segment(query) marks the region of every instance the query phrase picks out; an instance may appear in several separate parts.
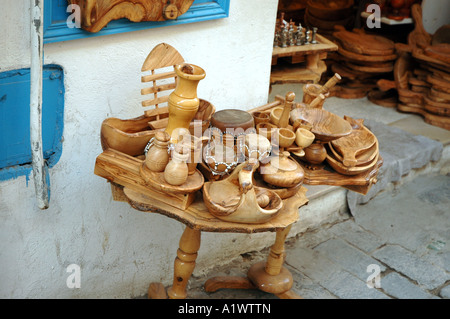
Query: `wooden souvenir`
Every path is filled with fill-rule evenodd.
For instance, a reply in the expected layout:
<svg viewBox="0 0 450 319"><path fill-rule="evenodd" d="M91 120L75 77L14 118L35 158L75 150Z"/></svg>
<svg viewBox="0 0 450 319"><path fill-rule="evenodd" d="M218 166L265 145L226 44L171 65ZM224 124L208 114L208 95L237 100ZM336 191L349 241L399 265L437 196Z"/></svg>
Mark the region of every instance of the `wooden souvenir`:
<svg viewBox="0 0 450 319"><path fill-rule="evenodd" d="M323 73L328 69L324 61L327 57L327 54L338 49L337 45L319 34L316 34L316 39L319 44L314 44L290 46L285 48L279 47L274 47L272 55L272 66L270 82L271 85L289 83L318 83L320 80ZM283 61L290 58L290 62Z"/></svg>
<svg viewBox="0 0 450 319"><path fill-rule="evenodd" d="M200 172L191 176L189 181L192 181L188 187L174 187L164 182L163 173L155 173L146 168L144 161L117 151L112 149L108 149L99 155L96 160L94 173L97 175L106 179L114 185L120 185L120 188L127 187L135 190L153 198L157 198L161 201L167 202L171 207L175 207L181 209L186 209L195 200L195 191L201 188L203 184L203 176ZM149 178L145 179L141 174L148 174ZM151 187L146 181L155 182Z"/></svg>
<svg viewBox="0 0 450 319"><path fill-rule="evenodd" d="M311 131L301 127L297 128L295 132L296 136L295 141L296 144L303 149L309 147L313 142L315 138L315 136Z"/></svg>
<svg viewBox="0 0 450 319"><path fill-rule="evenodd" d="M318 84L305 84L303 87L303 97L302 102L307 106L305 107L318 108L322 108L325 101L330 95L330 92L328 88L320 85ZM326 93L322 93L322 90L326 90ZM328 85L332 85L331 81ZM332 88L331 86L330 89Z"/></svg>
<svg viewBox="0 0 450 319"><path fill-rule="evenodd" d="M255 128L258 124L263 123L268 123L270 120L270 116L268 113L260 112L257 112L253 113Z"/></svg>
<svg viewBox="0 0 450 319"><path fill-rule="evenodd" d="M125 18L133 22L152 21L162 21L175 19L186 12L195 0L171 0L170 2L163 0L73 0L68 0L69 4L73 4L78 5L80 9L81 27L85 30L91 32L98 32L107 25L110 21Z"/></svg>
<svg viewBox="0 0 450 319"><path fill-rule="evenodd" d="M322 0L318 1L308 0L307 7L310 14L311 15L319 19L324 20L332 21L345 19L353 15L353 10L354 0L334 0L330 1Z"/></svg>
<svg viewBox="0 0 450 319"><path fill-rule="evenodd" d="M347 62L346 65L350 68L357 71L361 72L374 73L388 73L393 71L393 67L394 67L393 63L388 63L376 65L367 65L369 64L362 65L354 64L356 63Z"/></svg>
<svg viewBox="0 0 450 319"><path fill-rule="evenodd" d="M340 46L338 50L338 53L350 60L352 61L363 62L385 62L392 61L396 60L397 56L397 54L385 55L370 55L360 54L350 51L347 50L341 46Z"/></svg>
<svg viewBox="0 0 450 319"><path fill-rule="evenodd" d="M180 141L180 143L184 149L190 153L189 158L187 162L188 168L188 174L191 175L195 173L198 163L202 163L202 147L206 145L209 140L209 138L205 136L200 138L192 135L183 135Z"/></svg>
<svg viewBox="0 0 450 319"><path fill-rule="evenodd" d="M372 161L379 152L379 148L378 141L376 141L374 145L367 150L359 154L356 158L357 162L355 166L361 166L366 165ZM331 143L328 143L328 148L336 159L337 160L342 163L343 162L343 158L341 154L336 151Z"/></svg>
<svg viewBox="0 0 450 319"><path fill-rule="evenodd" d="M256 130L258 134L263 136L267 138L270 141L272 139L272 135L275 134L278 129L278 128L275 124L269 123L261 123L257 125L256 126Z"/></svg>
<svg viewBox="0 0 450 319"><path fill-rule="evenodd" d="M429 46L424 49L424 53L429 56L439 60L446 63L450 64L450 44L444 43L446 44L439 44L431 46Z"/></svg>
<svg viewBox="0 0 450 319"><path fill-rule="evenodd" d="M350 124L342 118L332 113L322 109L301 108L297 108L291 111L290 116L291 123L293 123L297 120L303 120L312 124L311 132L314 134L317 140L325 143L348 135L352 132L352 128Z"/></svg>
<svg viewBox="0 0 450 319"><path fill-rule="evenodd" d="M373 103L381 106L390 108L394 108L397 106L398 102L398 96L397 92L390 90L392 91L383 91L376 89L372 89L374 90L369 91L367 95L368 100L369 100Z"/></svg>
<svg viewBox="0 0 450 319"><path fill-rule="evenodd" d="M414 22L415 28L408 36L408 44L413 48L425 48L431 44L432 37L425 29L423 24L422 11L422 6L419 4L414 4L411 8L411 14Z"/></svg>
<svg viewBox="0 0 450 319"><path fill-rule="evenodd" d="M305 175L304 184L315 185L322 185L341 186L352 190L353 191L366 195L372 185L376 183L379 170L383 163L383 159L379 155L378 161L368 170L362 173L355 175L345 175L337 172L327 165L324 169L318 170L309 169L308 167L304 167Z"/></svg>
<svg viewBox="0 0 450 319"><path fill-rule="evenodd" d="M206 74L204 70L200 67L192 64L183 63L175 66L174 68L177 75L177 83L174 91L169 96L168 102L169 120L165 131L171 134L177 128L184 128L189 129L190 124L199 108L200 102L197 96L197 87L200 81L205 78Z"/></svg>
<svg viewBox="0 0 450 319"><path fill-rule="evenodd" d="M176 75L175 71L161 72L161 69L171 68L175 65L184 62L182 56L171 46L165 43L161 43L154 47L145 60L142 67L142 72L146 73L151 72L151 75L143 75L141 81L144 83L152 83L152 86L141 90L143 96L151 95L152 97L142 102L143 107L153 106L155 108L144 111L145 115L131 119L106 118L103 122L101 128L101 141L103 150L111 148L132 156L135 156L144 154L144 148L155 134L156 130L162 130L167 126L168 120L168 107L160 105L167 104L169 95L157 96L165 91L169 92L175 88L175 81ZM199 122L190 123L189 129L192 135L199 123L203 133L209 125L211 115L215 110L213 105L207 101L200 99L200 104L199 109L194 119ZM158 80L163 80L170 83L158 84ZM168 79L173 79L171 83Z"/></svg>
<svg viewBox="0 0 450 319"><path fill-rule="evenodd" d="M167 132L159 131L155 133L153 144L149 149L146 156L145 164L149 170L156 172L163 172L169 162L170 158L169 149L170 136Z"/></svg>
<svg viewBox="0 0 450 319"><path fill-rule="evenodd" d="M379 155L380 154L376 154L375 158L370 162L366 165L349 167L344 165L331 154L327 154L327 155L326 159L329 165L337 172L344 175L357 175L365 172L371 169L376 163L378 159Z"/></svg>
<svg viewBox="0 0 450 319"><path fill-rule="evenodd" d="M269 156L270 152L272 148L271 141L264 136L256 133L245 134L244 146L245 150L243 152L247 158L255 158L260 161Z"/></svg>
<svg viewBox="0 0 450 319"><path fill-rule="evenodd" d="M189 173L187 162L190 156L190 152L183 153L182 147L178 144L175 148L172 153L172 157L169 162L165 168L163 176L165 181L169 184L174 186L178 186L182 185L187 181Z"/></svg>
<svg viewBox="0 0 450 319"><path fill-rule="evenodd" d="M345 30L342 26L335 26L336 32L332 33L334 37L344 49L359 54L371 55L380 56L387 55L391 55L395 53L395 44L390 40L384 37L380 36L367 34L362 30L357 30L349 31Z"/></svg>
<svg viewBox="0 0 450 319"><path fill-rule="evenodd" d="M312 27L316 27L320 29L321 30L333 30L333 28L337 25L344 27L348 26L353 20L355 18L352 16L348 16L342 19L337 20L333 20L321 19L317 17L312 14L309 8L307 8L305 12L305 19L307 26Z"/></svg>
<svg viewBox="0 0 450 319"><path fill-rule="evenodd" d="M247 112L237 109L225 109L214 113L211 119L211 126L217 128L224 133L228 131L233 132L237 130L244 132L248 129L255 127L255 123L252 115Z"/></svg>
<svg viewBox="0 0 450 319"><path fill-rule="evenodd" d="M240 164L229 177L221 181L211 182L206 182L203 189L203 200L205 205L213 216L225 221L241 223L262 223L266 222L272 218L279 212L283 205L281 198L276 193L264 188L253 185L253 174L258 166L258 161L251 161Z"/></svg>

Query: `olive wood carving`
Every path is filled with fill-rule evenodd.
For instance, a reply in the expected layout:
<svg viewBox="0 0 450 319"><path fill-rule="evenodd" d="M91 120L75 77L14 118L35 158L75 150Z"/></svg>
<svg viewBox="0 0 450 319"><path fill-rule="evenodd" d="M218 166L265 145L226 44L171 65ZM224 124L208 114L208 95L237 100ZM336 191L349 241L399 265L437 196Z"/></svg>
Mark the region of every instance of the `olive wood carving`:
<svg viewBox="0 0 450 319"><path fill-rule="evenodd" d="M186 12L195 0L68 0L68 4L75 4L80 6L81 10L81 25L84 30L95 33L104 28L110 21L125 18L133 22L152 21L162 21L175 19Z"/></svg>

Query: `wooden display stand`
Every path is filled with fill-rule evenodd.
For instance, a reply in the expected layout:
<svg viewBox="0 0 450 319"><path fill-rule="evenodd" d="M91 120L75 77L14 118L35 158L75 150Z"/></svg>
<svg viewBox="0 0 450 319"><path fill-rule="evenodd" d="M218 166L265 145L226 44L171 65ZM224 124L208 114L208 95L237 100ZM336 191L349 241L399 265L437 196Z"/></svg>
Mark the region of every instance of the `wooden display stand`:
<svg viewBox="0 0 450 319"><path fill-rule="evenodd" d="M205 284L206 291L212 292L222 288L258 288L266 292L272 293L282 298L299 298L291 289L293 282L292 276L288 270L282 266L284 259L284 243L292 224L298 220L298 209L309 201L305 197L306 190L303 186L295 195L285 200L283 207L278 215L268 222L261 224L246 224L226 222L218 219L211 215L204 205L200 196L185 210L175 208L162 201L144 194L131 188L126 187L123 192L131 206L140 211L156 212L178 220L187 225L181 237L174 266L174 275L173 284L166 292L161 283L153 283L149 285L148 297L154 299L168 298L177 299L182 299L187 297L186 285L195 267L195 262L200 245L201 231L212 232L247 233L268 232L276 232L276 239L266 262L257 264L249 269L248 278L236 277L216 277L208 280Z"/></svg>
<svg viewBox="0 0 450 319"><path fill-rule="evenodd" d="M271 85L275 84L294 83L318 83L320 80L322 75L327 69L326 65L324 61L327 57L328 52L337 51L339 46L317 33L316 40L320 43L297 46L290 46L285 48L279 47L274 47L272 55L272 69L270 81ZM280 63L282 58L285 63Z"/></svg>

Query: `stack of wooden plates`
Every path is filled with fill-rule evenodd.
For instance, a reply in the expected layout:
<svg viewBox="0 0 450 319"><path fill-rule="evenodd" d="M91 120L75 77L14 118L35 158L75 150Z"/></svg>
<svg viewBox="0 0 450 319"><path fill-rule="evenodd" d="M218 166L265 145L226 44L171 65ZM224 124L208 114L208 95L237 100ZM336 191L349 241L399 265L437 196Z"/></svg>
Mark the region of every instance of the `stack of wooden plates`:
<svg viewBox="0 0 450 319"><path fill-rule="evenodd" d="M316 27L320 30L320 34L325 35L330 35L333 33L335 25L345 26L350 26L354 18L354 0L309 0L306 9L304 19L307 26L311 28Z"/></svg>
<svg viewBox="0 0 450 319"><path fill-rule="evenodd" d="M422 115L427 123L441 127L450 130L450 26L446 25L439 29L432 35L428 34L423 27L422 22L421 7L414 5L412 8L413 17L416 27L408 37L408 45L403 45L397 44L397 50L399 53L399 57L395 65L394 72L395 83L399 97L399 102L397 109L403 112L410 112Z"/></svg>
<svg viewBox="0 0 450 319"><path fill-rule="evenodd" d="M377 87L376 82L381 79L392 77L394 63L397 58L394 42L384 37L367 33L363 30L354 29L353 31L348 31L338 25L332 37L339 47L338 52L330 57L333 61L331 65L331 70L333 73L339 73L345 80L335 87L334 95L343 98L360 98L365 96L372 90Z"/></svg>
<svg viewBox="0 0 450 319"><path fill-rule="evenodd" d="M379 148L378 141L375 135L363 125L363 120L356 120L346 117L346 118L352 125L353 129L351 134L328 143L327 158L328 164L337 172L344 175L356 175L364 173L373 168L377 163L379 159Z"/></svg>

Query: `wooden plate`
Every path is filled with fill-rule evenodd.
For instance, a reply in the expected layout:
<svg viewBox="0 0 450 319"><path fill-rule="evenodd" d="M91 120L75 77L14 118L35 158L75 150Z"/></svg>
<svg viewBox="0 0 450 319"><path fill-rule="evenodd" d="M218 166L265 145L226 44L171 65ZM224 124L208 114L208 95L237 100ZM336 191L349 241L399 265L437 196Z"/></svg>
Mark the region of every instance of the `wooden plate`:
<svg viewBox="0 0 450 319"><path fill-rule="evenodd" d="M347 50L341 46L339 46L338 51L341 55L349 59L357 61L366 62L383 62L392 61L396 59L397 58L397 54L385 55L365 55L352 52Z"/></svg>
<svg viewBox="0 0 450 319"><path fill-rule="evenodd" d="M363 166L369 164L375 157L379 151L379 145L377 140L374 145L367 150L359 154L356 158L357 161L356 166ZM331 152L335 157L336 159L342 163L343 159L342 155L337 151L334 149L331 143L328 143L329 148Z"/></svg>
<svg viewBox="0 0 450 319"><path fill-rule="evenodd" d="M333 33L333 37L339 42L344 49L358 54L381 56L382 55L391 55L395 53L395 46L394 42L384 37L376 35L367 34L362 30L358 30L348 31L344 28L340 26L335 26L336 32Z"/></svg>
<svg viewBox="0 0 450 319"><path fill-rule="evenodd" d="M192 193L202 188L204 181L204 177L197 169L193 175L189 175L185 183L179 186L170 185L165 181L163 172L154 172L147 168L144 161L140 167L140 175L148 185L160 191L171 193L181 194L185 194Z"/></svg>
<svg viewBox="0 0 450 319"><path fill-rule="evenodd" d="M374 134L367 129L366 127L362 126L361 128L352 130L351 134L347 136L331 141L332 146L336 150L341 154L343 158L342 162L344 166L351 167L355 166L357 163L356 157L360 154L369 149L375 144L377 140Z"/></svg>
<svg viewBox="0 0 450 319"><path fill-rule="evenodd" d="M326 159L329 165L337 172L344 175L356 175L361 174L371 169L377 162L379 157L379 153L377 153L374 159L368 164L364 166L348 167L344 166L341 162L337 160L331 152L328 154Z"/></svg>

